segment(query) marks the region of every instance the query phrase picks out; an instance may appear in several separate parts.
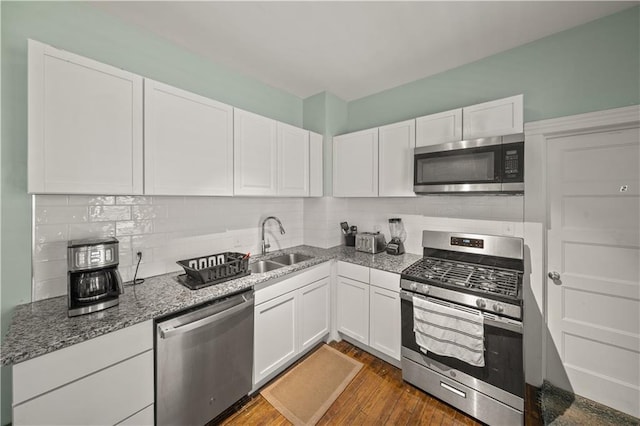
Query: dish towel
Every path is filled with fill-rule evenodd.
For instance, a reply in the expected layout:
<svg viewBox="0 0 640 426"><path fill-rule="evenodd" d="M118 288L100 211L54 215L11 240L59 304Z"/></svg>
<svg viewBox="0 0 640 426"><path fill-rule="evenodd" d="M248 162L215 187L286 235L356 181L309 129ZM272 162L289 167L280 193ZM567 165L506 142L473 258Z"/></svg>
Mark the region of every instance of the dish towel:
<svg viewBox="0 0 640 426"><path fill-rule="evenodd" d="M484 367L484 318L480 310L475 314L446 306L413 296L414 332L417 343L425 353L429 351L442 356L454 357L474 366Z"/></svg>

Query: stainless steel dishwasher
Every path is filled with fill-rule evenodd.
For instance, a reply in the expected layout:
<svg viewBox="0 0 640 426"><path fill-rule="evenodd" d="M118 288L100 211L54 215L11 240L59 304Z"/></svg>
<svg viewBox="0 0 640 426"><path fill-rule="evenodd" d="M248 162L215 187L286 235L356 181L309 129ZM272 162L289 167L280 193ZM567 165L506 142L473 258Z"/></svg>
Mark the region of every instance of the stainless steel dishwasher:
<svg viewBox="0 0 640 426"><path fill-rule="evenodd" d="M217 416L234 403L249 393L252 387L254 296L251 290L202 305L156 322L156 405L156 425L203 425Z"/></svg>

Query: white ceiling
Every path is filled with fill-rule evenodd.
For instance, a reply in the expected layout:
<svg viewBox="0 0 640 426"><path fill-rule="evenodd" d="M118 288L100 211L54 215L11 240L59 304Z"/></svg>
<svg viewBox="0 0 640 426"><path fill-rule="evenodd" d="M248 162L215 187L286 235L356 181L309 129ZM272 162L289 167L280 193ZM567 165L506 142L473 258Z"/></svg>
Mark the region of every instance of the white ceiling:
<svg viewBox="0 0 640 426"><path fill-rule="evenodd" d="M356 99L469 63L638 4L638 2L580 1L447 2L443 1L339 2L317 1L286 2L150 1L111 1L92 3L95 7L154 33L199 55L302 98L327 90L347 101Z"/></svg>

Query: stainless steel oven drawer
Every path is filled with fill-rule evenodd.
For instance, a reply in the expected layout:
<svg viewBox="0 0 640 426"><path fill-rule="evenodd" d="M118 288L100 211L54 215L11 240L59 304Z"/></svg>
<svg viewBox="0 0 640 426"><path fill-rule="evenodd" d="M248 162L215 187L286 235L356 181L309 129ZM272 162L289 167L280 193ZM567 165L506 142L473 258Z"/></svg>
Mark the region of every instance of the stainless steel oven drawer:
<svg viewBox="0 0 640 426"><path fill-rule="evenodd" d="M448 378L413 361L402 357L402 375L404 380L432 395L448 403L475 418L490 425L523 425L524 419L523 413L496 400Z"/></svg>

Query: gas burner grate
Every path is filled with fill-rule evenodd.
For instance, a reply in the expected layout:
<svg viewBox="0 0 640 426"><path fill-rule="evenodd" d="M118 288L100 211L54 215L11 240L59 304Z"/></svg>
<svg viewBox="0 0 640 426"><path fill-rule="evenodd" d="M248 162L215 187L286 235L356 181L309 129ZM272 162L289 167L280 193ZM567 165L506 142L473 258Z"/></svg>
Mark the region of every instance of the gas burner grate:
<svg viewBox="0 0 640 426"><path fill-rule="evenodd" d="M512 297L517 297L519 285L519 272L495 268L490 268L462 262L438 259L427 257L415 263L403 271L403 274L409 277L414 277L418 279L425 279L450 285L464 287L489 293Z"/></svg>

